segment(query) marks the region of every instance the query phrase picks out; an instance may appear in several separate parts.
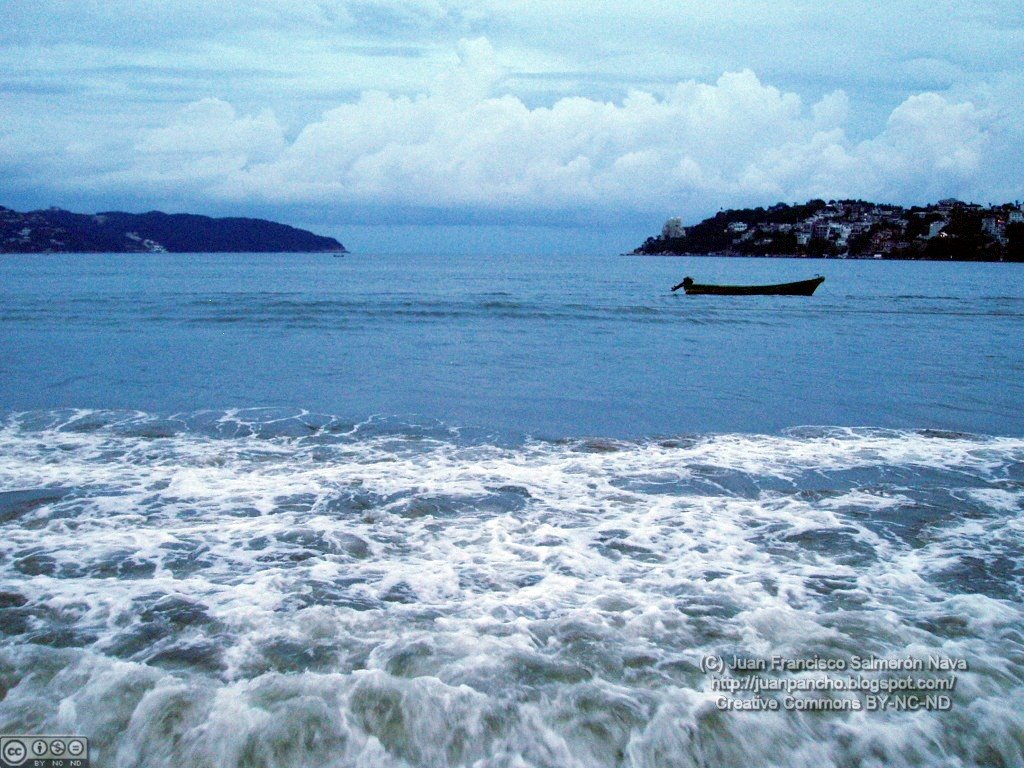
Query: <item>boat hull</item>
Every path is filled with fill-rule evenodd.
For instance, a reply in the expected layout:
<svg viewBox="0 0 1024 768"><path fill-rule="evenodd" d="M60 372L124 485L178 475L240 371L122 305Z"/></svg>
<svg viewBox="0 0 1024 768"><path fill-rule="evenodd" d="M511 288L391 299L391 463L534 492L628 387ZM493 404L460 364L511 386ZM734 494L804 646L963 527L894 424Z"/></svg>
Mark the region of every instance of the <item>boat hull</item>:
<svg viewBox="0 0 1024 768"><path fill-rule="evenodd" d="M781 284L740 286L699 284L695 283L681 284L676 288L683 287L687 295L774 295L811 296L820 284L825 280L823 276L807 280Z"/></svg>

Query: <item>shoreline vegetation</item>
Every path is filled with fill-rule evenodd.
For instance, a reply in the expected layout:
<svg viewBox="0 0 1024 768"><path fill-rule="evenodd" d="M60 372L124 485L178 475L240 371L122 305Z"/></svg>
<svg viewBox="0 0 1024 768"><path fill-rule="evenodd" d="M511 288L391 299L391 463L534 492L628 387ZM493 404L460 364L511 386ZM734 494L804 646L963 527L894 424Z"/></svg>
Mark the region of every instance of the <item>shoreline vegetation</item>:
<svg viewBox="0 0 1024 768"><path fill-rule="evenodd" d="M629 255L702 256L735 256L787 258L816 258L1024 262L1024 215L1019 202L986 207L949 198L930 205L907 208L858 200L812 200L801 204L780 203L766 208L723 210L695 225L684 226L680 218L669 218L658 236L650 237Z"/></svg>
<svg viewBox="0 0 1024 768"><path fill-rule="evenodd" d="M169 214L158 211L136 214L121 212L107 212L95 214L77 214L56 207L22 213L0 206L0 253L223 253L271 252L278 253L348 253L347 249L336 239L268 220L249 218L215 218L191 214Z"/></svg>

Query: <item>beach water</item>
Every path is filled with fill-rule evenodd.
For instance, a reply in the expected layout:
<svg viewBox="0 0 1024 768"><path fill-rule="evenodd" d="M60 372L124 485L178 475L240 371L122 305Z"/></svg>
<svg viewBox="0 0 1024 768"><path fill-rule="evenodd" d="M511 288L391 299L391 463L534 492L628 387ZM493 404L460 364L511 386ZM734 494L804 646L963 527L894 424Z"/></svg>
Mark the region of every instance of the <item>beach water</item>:
<svg viewBox="0 0 1024 768"><path fill-rule="evenodd" d="M1018 265L612 257L572 258L62 255L5 257L0 263L0 733L71 733L88 736L96 766L720 766L1024 765L1024 272ZM825 274L815 297L685 297L668 291L688 273L701 282L778 282Z"/></svg>

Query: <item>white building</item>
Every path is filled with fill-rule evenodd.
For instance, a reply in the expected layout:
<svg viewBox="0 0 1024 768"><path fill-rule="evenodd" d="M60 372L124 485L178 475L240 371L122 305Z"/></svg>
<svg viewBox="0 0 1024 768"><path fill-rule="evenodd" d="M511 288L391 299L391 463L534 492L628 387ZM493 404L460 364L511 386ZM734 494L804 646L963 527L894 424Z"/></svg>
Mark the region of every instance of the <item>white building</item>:
<svg viewBox="0 0 1024 768"><path fill-rule="evenodd" d="M1006 222L994 217L987 217L982 220L982 232L994 238L1002 243L1005 243L1006 237L1005 230Z"/></svg>

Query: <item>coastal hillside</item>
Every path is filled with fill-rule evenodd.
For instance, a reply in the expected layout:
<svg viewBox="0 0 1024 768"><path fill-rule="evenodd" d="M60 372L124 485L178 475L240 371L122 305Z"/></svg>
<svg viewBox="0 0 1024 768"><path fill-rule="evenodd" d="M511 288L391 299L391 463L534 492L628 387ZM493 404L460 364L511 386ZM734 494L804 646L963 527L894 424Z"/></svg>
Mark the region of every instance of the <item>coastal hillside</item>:
<svg viewBox="0 0 1024 768"><path fill-rule="evenodd" d="M188 214L168 214L157 211L139 214L112 212L80 214L56 208L22 213L0 206L0 253L113 252L160 252L183 253L210 252L346 252L344 246L335 239L267 220L247 218L217 218Z"/></svg>
<svg viewBox="0 0 1024 768"><path fill-rule="evenodd" d="M1024 213L1018 203L985 207L948 198L927 206L906 208L857 200L824 201L819 199L796 205L779 204L766 208L724 210L697 224L685 227L679 218L668 219L659 235L648 239L634 254L906 259L985 261L1024 261Z"/></svg>

